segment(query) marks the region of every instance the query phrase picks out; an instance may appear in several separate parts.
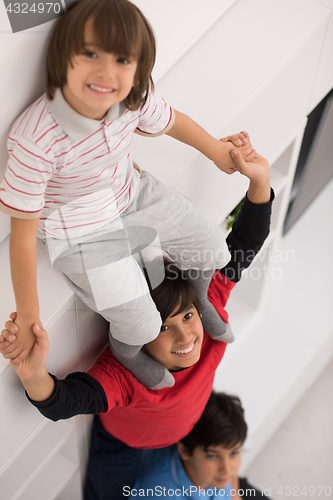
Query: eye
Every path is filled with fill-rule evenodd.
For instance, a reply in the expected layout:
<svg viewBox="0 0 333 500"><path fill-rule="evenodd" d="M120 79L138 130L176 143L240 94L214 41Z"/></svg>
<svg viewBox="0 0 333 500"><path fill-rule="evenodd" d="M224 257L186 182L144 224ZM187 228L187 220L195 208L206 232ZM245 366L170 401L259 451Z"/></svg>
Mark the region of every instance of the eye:
<svg viewBox="0 0 333 500"><path fill-rule="evenodd" d="M238 456L240 452L238 451L235 451L231 452L230 456L233 457L234 457Z"/></svg>
<svg viewBox="0 0 333 500"><path fill-rule="evenodd" d="M97 54L95 52L89 51L85 51L83 55L88 58L97 58Z"/></svg>
<svg viewBox="0 0 333 500"><path fill-rule="evenodd" d="M217 455L212 454L208 454L207 453L206 458L212 460L217 458Z"/></svg>
<svg viewBox="0 0 333 500"><path fill-rule="evenodd" d="M183 320L188 320L192 318L193 314L194 313L190 312L188 313L184 316Z"/></svg>
<svg viewBox="0 0 333 500"><path fill-rule="evenodd" d="M118 59L117 57L117 62L122 65L125 65L130 64L130 60L125 58L119 57Z"/></svg>
<svg viewBox="0 0 333 500"><path fill-rule="evenodd" d="M165 325L162 325L160 329L160 333L161 332L167 331L169 327Z"/></svg>

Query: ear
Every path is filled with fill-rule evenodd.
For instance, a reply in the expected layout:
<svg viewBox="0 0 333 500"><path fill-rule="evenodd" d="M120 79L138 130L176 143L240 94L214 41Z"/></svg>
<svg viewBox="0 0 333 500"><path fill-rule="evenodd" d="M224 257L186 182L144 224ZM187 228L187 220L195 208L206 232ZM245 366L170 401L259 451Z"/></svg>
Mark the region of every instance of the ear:
<svg viewBox="0 0 333 500"><path fill-rule="evenodd" d="M180 458L184 461L188 460L189 456L188 452L186 448L180 440L177 444L178 452L180 456Z"/></svg>

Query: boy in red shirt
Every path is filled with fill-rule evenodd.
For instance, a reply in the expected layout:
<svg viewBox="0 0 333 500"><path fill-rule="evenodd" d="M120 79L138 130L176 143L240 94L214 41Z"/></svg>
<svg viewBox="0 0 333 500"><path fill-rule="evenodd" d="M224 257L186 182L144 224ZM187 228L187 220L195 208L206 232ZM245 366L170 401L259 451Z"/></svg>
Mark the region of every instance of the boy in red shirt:
<svg viewBox="0 0 333 500"><path fill-rule="evenodd" d="M172 372L175 378L175 386L154 391L147 389L125 368L117 361L109 349L105 350L88 373L75 372L60 380L48 373L45 367L48 349L47 333L34 324L34 333L38 339L26 359L14 367L26 390L29 399L47 419L58 420L85 413L101 414L94 421L87 480L86 499L118 499L122 497L123 485L131 485L135 477L138 461L138 456L143 448L159 448L174 444L188 434L200 417L211 393L215 371L224 354L226 344L212 339L203 329L200 317L200 305L196 294L192 287L173 264L166 264L166 274L170 277L150 293L163 320L159 336L145 346L146 352ZM209 299L221 317L227 322L227 314L224 309L231 290L240 278L242 270L248 267L269 233L272 193L270 187L268 162L258 154L252 162L246 163L237 152L234 157L235 169L250 179L249 189L240 213L227 240L232 259L222 270L216 271L208 292ZM3 334L6 338L17 331L16 325L9 321ZM8 342L1 338L0 351L7 357Z"/></svg>

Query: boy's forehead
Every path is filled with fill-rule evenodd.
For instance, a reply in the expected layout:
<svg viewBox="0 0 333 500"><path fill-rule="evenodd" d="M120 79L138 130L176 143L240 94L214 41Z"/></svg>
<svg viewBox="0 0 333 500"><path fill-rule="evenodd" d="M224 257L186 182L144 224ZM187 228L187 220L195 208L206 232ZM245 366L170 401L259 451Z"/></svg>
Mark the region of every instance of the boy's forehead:
<svg viewBox="0 0 333 500"><path fill-rule="evenodd" d="M182 304L181 301L170 315L169 318L173 318L178 315L183 314L185 314L195 307L192 303L188 305L184 308L182 308Z"/></svg>
<svg viewBox="0 0 333 500"><path fill-rule="evenodd" d="M83 34L83 40L84 48L98 49L104 52L115 53L111 50L107 50L103 45L106 43L110 46L110 43L105 42L105 39L101 38L96 30L99 29L95 25L95 21L93 18L89 18L86 23L84 27ZM132 49L130 54L127 54L127 51L117 50L117 48L115 52L119 55L123 55L123 52L129 56L135 57L137 50L134 45ZM109 42L112 40L109 38ZM118 54L119 52L122 54ZM111 47L108 48L111 49Z"/></svg>
<svg viewBox="0 0 333 500"><path fill-rule="evenodd" d="M88 45L89 44L91 44L96 45L95 38L95 33L93 25L93 21L94 20L90 19L86 22L84 29L83 35L84 43Z"/></svg>
<svg viewBox="0 0 333 500"><path fill-rule="evenodd" d="M230 451L236 450L241 448L242 447L242 443L238 443L236 444L228 447L223 445L224 444L216 445L211 445L206 448L202 447L202 450L209 453L214 453L219 454L230 453Z"/></svg>

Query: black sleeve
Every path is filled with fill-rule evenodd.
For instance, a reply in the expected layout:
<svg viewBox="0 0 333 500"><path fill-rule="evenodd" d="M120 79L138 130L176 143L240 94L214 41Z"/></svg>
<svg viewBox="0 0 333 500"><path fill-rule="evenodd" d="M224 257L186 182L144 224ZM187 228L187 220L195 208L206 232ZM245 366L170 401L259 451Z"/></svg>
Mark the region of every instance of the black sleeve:
<svg viewBox="0 0 333 500"><path fill-rule="evenodd" d="M75 372L68 375L65 379L61 380L57 379L54 375L50 374L55 382L55 390L53 394L48 400L41 402L36 402L30 399L28 395L26 394L30 402L39 410L41 414L53 421L57 421L61 419L67 419L79 414L98 414L102 412L107 405L107 399L103 388L100 383L89 374L82 372Z"/></svg>
<svg viewBox="0 0 333 500"><path fill-rule="evenodd" d="M231 282L238 282L241 278L241 272L248 267L249 267L255 256L259 251L268 235L270 230L270 226L272 203L274 199L274 192L271 188L271 197L269 202L261 204L253 203L245 196L241 209L237 218L233 225L232 230L229 234L226 240L231 256L229 263L223 268L219 271L226 276Z"/></svg>

